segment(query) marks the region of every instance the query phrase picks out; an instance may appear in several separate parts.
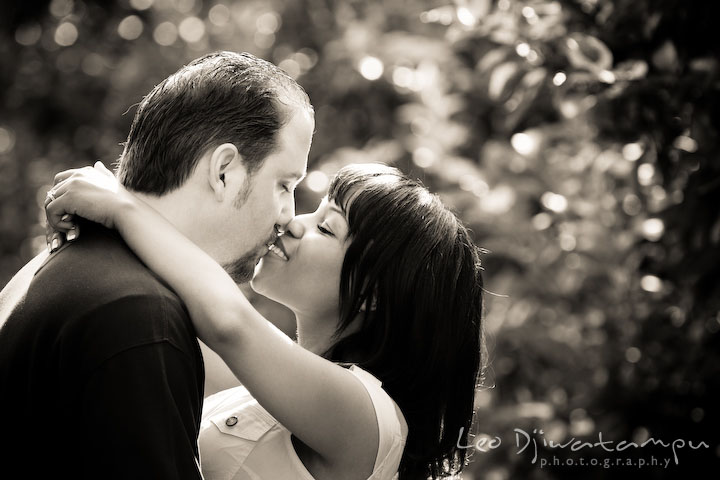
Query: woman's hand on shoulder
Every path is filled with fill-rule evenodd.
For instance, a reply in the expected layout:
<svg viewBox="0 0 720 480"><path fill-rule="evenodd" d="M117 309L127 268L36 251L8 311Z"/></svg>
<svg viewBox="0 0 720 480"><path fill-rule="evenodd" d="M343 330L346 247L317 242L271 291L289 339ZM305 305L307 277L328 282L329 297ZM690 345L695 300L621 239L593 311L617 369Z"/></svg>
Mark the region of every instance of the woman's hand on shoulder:
<svg viewBox="0 0 720 480"><path fill-rule="evenodd" d="M101 162L96 162L95 166L68 170L58 173L55 177L53 188L48 192L45 202L45 207L48 225L47 232L47 239L51 252L57 250L64 240L72 241L78 237L80 232L74 217L78 216L103 225L108 228L115 228L118 214L136 201L135 197L122 186L111 172L105 168Z"/></svg>

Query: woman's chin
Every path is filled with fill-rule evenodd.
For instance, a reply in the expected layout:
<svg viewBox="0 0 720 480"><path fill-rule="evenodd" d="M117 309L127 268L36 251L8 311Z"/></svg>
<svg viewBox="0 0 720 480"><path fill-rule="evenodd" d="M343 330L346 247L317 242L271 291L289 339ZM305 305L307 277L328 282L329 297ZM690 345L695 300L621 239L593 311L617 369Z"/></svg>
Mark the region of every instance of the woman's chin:
<svg viewBox="0 0 720 480"><path fill-rule="evenodd" d="M290 307L286 302L288 298L288 284L291 280L288 279L286 271L282 269L285 262L271 258L269 259L263 257L255 268L253 277L249 283L251 288L254 292L280 304Z"/></svg>
<svg viewBox="0 0 720 480"><path fill-rule="evenodd" d="M253 277L250 281L250 288L257 293L262 295L267 296L268 286L271 282L269 278L271 276L269 272L269 268L265 264L265 258L261 258L259 262L256 266L254 272Z"/></svg>
<svg viewBox="0 0 720 480"><path fill-rule="evenodd" d="M263 277L254 277L249 283L250 287L255 293L275 302L281 303L275 294L276 292L272 287L270 282L266 282Z"/></svg>
<svg viewBox="0 0 720 480"><path fill-rule="evenodd" d="M262 258L255 268L253 276L249 283L252 290L258 293L262 293L263 278L262 269Z"/></svg>

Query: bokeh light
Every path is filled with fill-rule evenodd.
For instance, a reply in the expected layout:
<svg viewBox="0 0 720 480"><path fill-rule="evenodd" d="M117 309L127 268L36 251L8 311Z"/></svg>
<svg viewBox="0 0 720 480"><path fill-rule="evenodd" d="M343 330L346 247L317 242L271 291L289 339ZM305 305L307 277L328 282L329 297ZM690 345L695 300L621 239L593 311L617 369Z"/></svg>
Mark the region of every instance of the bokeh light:
<svg viewBox="0 0 720 480"><path fill-rule="evenodd" d="M5 154L9 152L13 149L15 141L13 133L6 128L0 127L0 154Z"/></svg>
<svg viewBox="0 0 720 480"><path fill-rule="evenodd" d="M154 1L155 0L130 0L130 6L135 9L140 11L149 9L153 5Z"/></svg>
<svg viewBox="0 0 720 480"><path fill-rule="evenodd" d="M553 84L557 86L560 86L564 84L567 78L567 75L563 72L561 71L556 73L553 77Z"/></svg>
<svg viewBox="0 0 720 480"><path fill-rule="evenodd" d="M630 161L636 161L640 159L644 153L642 145L639 143L630 143L623 146L622 151L624 158Z"/></svg>
<svg viewBox="0 0 720 480"><path fill-rule="evenodd" d="M651 218L645 220L642 225L642 230L643 236L647 239L651 241L657 241L661 239L663 235L664 231L664 224L662 220L658 218Z"/></svg>
<svg viewBox="0 0 720 480"><path fill-rule="evenodd" d="M256 23L257 31L262 34L267 35L276 33L279 29L281 25L281 19L277 13L273 11L274 12L266 12L261 15L257 18Z"/></svg>
<svg viewBox="0 0 720 480"><path fill-rule="evenodd" d="M231 17L231 13L229 9L226 5L222 4L216 4L209 10L208 14L208 18L210 22L217 26L224 26L230 21Z"/></svg>
<svg viewBox="0 0 720 480"><path fill-rule="evenodd" d="M639 349L635 347L631 347L626 350L625 355L626 360L631 363L636 363L641 359L642 355Z"/></svg>
<svg viewBox="0 0 720 480"><path fill-rule="evenodd" d="M698 144L696 140L690 137L685 135L681 135L676 138L673 143L673 146L678 149L682 150L689 153L695 153L698 149Z"/></svg>
<svg viewBox="0 0 720 480"><path fill-rule="evenodd" d="M62 18L68 16L73 10L74 4L74 0L52 0L49 6L49 10L52 15L58 18Z"/></svg>
<svg viewBox="0 0 720 480"><path fill-rule="evenodd" d="M171 0L177 10L177 11L183 14L189 14L193 12L196 8L200 7L202 2L196 2L196 0Z"/></svg>
<svg viewBox="0 0 720 480"><path fill-rule="evenodd" d="M556 193L550 192L545 192L541 197L541 201L544 206L548 209L554 212L558 213L562 213L567 209L568 205L567 199L562 195Z"/></svg>
<svg viewBox="0 0 720 480"><path fill-rule="evenodd" d="M436 161L436 157L434 153L430 148L426 147L417 147L413 152L413 162L418 166L422 168L428 168L432 166Z"/></svg>
<svg viewBox="0 0 720 480"><path fill-rule="evenodd" d="M360 62L359 66L359 70L362 76L369 80L373 81L379 79L382 75L384 71L384 66L381 60L375 57L369 56L365 56Z"/></svg>
<svg viewBox="0 0 720 480"><path fill-rule="evenodd" d="M638 167L637 171L637 175L638 181L641 185L646 186L651 185L653 181L655 174L655 167L651 164L647 163L643 163Z"/></svg>
<svg viewBox="0 0 720 480"><path fill-rule="evenodd" d="M460 23L466 26L474 26L476 19L472 12L466 7L459 7L457 10L457 16Z"/></svg>
<svg viewBox="0 0 720 480"><path fill-rule="evenodd" d="M524 42L520 43L516 46L516 52L519 56L523 57L527 57L531 50L530 46L527 43Z"/></svg>
<svg viewBox="0 0 720 480"><path fill-rule="evenodd" d="M544 230L548 228L552 225L552 217L548 214L544 212L535 215L532 219L532 224L535 229L540 230Z"/></svg>
<svg viewBox="0 0 720 480"><path fill-rule="evenodd" d="M173 44L177 40L178 36L178 30L176 26L171 22L166 21L161 23L156 26L153 32L153 39L160 45L165 46L169 46Z"/></svg>
<svg viewBox="0 0 720 480"><path fill-rule="evenodd" d="M659 277L652 275L646 275L641 278L641 285L642 289L648 292L655 293L662 291L663 287L663 282Z"/></svg>
<svg viewBox="0 0 720 480"><path fill-rule="evenodd" d="M205 33L205 26L203 21L196 17L187 17L179 24L178 29L179 36L186 42L191 43L199 42L203 37Z"/></svg>
<svg viewBox="0 0 720 480"><path fill-rule="evenodd" d="M74 44L78 38L78 31L74 24L67 22L63 22L56 28L54 38L55 42L59 45L65 47L70 46Z"/></svg>
<svg viewBox="0 0 720 480"><path fill-rule="evenodd" d="M131 15L126 17L119 23L118 28L118 33L123 39L128 40L134 40L138 38L142 34L144 27L141 19L136 15Z"/></svg>
<svg viewBox="0 0 720 480"><path fill-rule="evenodd" d="M308 174L305 180L308 188L314 192L321 193L325 192L329 185L329 179L327 175L323 172L318 170L314 170Z"/></svg>
<svg viewBox="0 0 720 480"><path fill-rule="evenodd" d="M21 45L26 46L30 46L36 44L40 40L42 33L42 29L40 25L34 22L22 26L17 29L15 35L15 40Z"/></svg>
<svg viewBox="0 0 720 480"><path fill-rule="evenodd" d="M539 142L537 136L532 134L526 133L517 133L511 136L511 145L516 151L522 155L530 155L536 152L539 146Z"/></svg>

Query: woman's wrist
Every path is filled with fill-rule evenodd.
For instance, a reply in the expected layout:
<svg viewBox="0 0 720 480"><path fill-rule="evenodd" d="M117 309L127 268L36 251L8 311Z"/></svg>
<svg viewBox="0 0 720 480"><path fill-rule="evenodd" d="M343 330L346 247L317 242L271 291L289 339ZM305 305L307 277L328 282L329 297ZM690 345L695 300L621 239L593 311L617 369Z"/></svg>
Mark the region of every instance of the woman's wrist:
<svg viewBox="0 0 720 480"><path fill-rule="evenodd" d="M112 216L111 219L114 228L121 232L121 233L132 227L133 220L139 219L146 210L152 208L136 196L125 189L118 199L117 203L110 210Z"/></svg>

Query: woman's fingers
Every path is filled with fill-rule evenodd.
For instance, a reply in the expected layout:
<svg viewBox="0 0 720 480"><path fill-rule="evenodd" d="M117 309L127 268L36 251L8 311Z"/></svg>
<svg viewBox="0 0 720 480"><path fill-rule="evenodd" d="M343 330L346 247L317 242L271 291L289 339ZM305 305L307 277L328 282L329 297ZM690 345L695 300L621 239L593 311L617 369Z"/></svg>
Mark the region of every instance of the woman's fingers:
<svg viewBox="0 0 720 480"><path fill-rule="evenodd" d="M45 208L47 221L52 230L64 233L67 240L71 241L76 238L80 232L73 216L77 215L110 228L113 226L112 207L117 205L121 194L125 191L111 172L100 163L95 166L76 170L50 190L45 201ZM52 238L48 237L51 244Z"/></svg>
<svg viewBox="0 0 720 480"><path fill-rule="evenodd" d="M92 169L92 167L84 167L81 169L72 169L66 170L55 175L54 180L53 186L47 193L44 203L44 207L46 208L48 204L54 200L59 195L58 190L59 185L65 182L78 174L81 174L82 170L87 169Z"/></svg>
<svg viewBox="0 0 720 480"><path fill-rule="evenodd" d="M47 243L49 252L53 253L56 251L65 243L63 234L59 232L55 232L50 238Z"/></svg>
<svg viewBox="0 0 720 480"><path fill-rule="evenodd" d="M56 193L53 187L46 194L46 196L44 202L44 208L46 208L48 204L54 200L55 200L56 196Z"/></svg>
<svg viewBox="0 0 720 480"><path fill-rule="evenodd" d="M95 167L89 166L81 167L83 168L70 169L63 171L55 175L53 184L56 185L73 177L88 175L93 175L89 172L91 172L95 169L99 170L104 173L106 172L113 176L115 176L101 164L103 163L99 161L95 163ZM98 164L102 166L102 170L98 169Z"/></svg>
<svg viewBox="0 0 720 480"><path fill-rule="evenodd" d="M53 185L56 185L68 179L69 178L81 169L70 169L63 171L55 175Z"/></svg>
<svg viewBox="0 0 720 480"><path fill-rule="evenodd" d="M75 240L79 237L80 233L80 225L78 224L72 224L72 225L65 234L66 238L68 242L71 242Z"/></svg>
<svg viewBox="0 0 720 480"><path fill-rule="evenodd" d="M67 208L68 198L63 201L61 197L67 193L73 178L85 178L94 176L95 171L114 178L113 174L100 162L96 162L94 167L87 166L79 169L69 169L55 175L53 188L48 192L44 204L47 219L46 228L46 242L51 253L57 250L66 242L72 242L80 236L80 226L76 223L73 213Z"/></svg>
<svg viewBox="0 0 720 480"><path fill-rule="evenodd" d="M58 184L49 191L45 201L45 208L48 226L54 231L67 231L74 225L72 212L67 211L65 208L66 201L62 201L62 197L66 192L71 179L67 179Z"/></svg>
<svg viewBox="0 0 720 480"><path fill-rule="evenodd" d="M59 249L65 242L71 242L77 239L79 235L79 226L77 225L71 224L70 228L66 231L56 230L48 223L46 223L46 242L49 252L52 253Z"/></svg>
<svg viewBox="0 0 720 480"><path fill-rule="evenodd" d="M65 212L56 223L52 224L49 219L46 223L46 243L51 254L58 249L66 242L71 242L77 239L80 234L80 226L75 221L74 216ZM48 213L49 218L56 219L57 215L52 213Z"/></svg>
<svg viewBox="0 0 720 480"><path fill-rule="evenodd" d="M101 161L97 161L94 165L94 168L102 173L111 177L115 178L115 176L112 171L111 171L105 167L103 163Z"/></svg>
<svg viewBox="0 0 720 480"><path fill-rule="evenodd" d="M60 219L56 226L59 230L66 231L74 228L75 224L74 216L70 214L66 213Z"/></svg>
<svg viewBox="0 0 720 480"><path fill-rule="evenodd" d="M62 244L64 239L62 233L55 230L46 222L46 241L47 247L49 252L52 253L58 249Z"/></svg>

